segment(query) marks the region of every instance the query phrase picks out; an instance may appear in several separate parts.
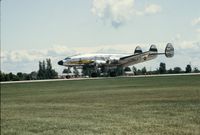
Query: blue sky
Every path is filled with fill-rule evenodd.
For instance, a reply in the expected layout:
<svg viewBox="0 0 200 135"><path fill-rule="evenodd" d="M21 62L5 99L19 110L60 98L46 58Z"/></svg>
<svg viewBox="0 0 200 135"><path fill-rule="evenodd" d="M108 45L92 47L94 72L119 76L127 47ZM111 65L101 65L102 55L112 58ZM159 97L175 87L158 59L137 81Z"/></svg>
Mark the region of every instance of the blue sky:
<svg viewBox="0 0 200 135"><path fill-rule="evenodd" d="M170 42L174 43L177 54L173 59L167 59L163 57L151 62L140 64L137 67L144 66L155 68L159 65L159 62L166 62L169 68L173 68L174 63L183 68L190 62L195 66L200 67L200 54L196 51L200 49L200 0L166 0L168 1L160 0L56 0L1 0L1 69L6 72L19 72L17 71L30 72L33 70L37 70L38 61L48 57L52 58L53 63L55 68L62 71L62 67L57 67L56 62L58 60L74 53L79 53L96 52L103 49L106 52L133 52L133 51L137 45L141 45L144 50L147 50L151 44L156 44L162 52L167 43Z"/></svg>

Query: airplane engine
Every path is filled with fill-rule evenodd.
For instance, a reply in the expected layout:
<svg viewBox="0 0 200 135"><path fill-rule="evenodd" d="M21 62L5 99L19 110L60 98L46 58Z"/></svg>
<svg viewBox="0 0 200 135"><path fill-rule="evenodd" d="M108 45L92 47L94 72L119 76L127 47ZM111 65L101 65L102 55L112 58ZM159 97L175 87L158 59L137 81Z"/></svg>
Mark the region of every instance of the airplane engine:
<svg viewBox="0 0 200 135"><path fill-rule="evenodd" d="M151 45L150 49L149 50L149 51L157 53L158 51L156 46L155 45Z"/></svg>
<svg viewBox="0 0 200 135"><path fill-rule="evenodd" d="M134 54L142 54L142 50L140 46L137 46L135 49Z"/></svg>
<svg viewBox="0 0 200 135"><path fill-rule="evenodd" d="M170 43L168 43L165 49L165 56L169 58L174 56L174 48L172 44Z"/></svg>

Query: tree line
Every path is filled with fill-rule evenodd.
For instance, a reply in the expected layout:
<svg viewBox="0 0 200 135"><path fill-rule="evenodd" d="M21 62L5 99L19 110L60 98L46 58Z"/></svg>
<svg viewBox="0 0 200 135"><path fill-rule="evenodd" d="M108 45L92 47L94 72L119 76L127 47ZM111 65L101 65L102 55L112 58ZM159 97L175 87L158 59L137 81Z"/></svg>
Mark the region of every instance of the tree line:
<svg viewBox="0 0 200 135"><path fill-rule="evenodd" d="M200 72L198 68L196 67L193 68L193 70L190 64L186 65L185 70L180 68L181 67L174 67L173 69L171 68L167 70L166 68L166 64L161 62L159 66L160 67L155 70L151 71L147 71L146 67L144 67L141 69L135 69L137 68L133 67L133 73L134 71L135 75L139 75L152 74L172 74L187 73L198 73Z"/></svg>
<svg viewBox="0 0 200 135"><path fill-rule="evenodd" d="M39 69L36 73L36 71L34 71L30 73L25 73L19 72L16 74L11 73L13 72L8 73L4 73L0 71L0 81L13 81L28 80L32 80L49 79L54 79L58 77L58 73L53 69L52 68L51 59L46 59L46 62L45 60L41 61L39 61Z"/></svg>
<svg viewBox="0 0 200 135"><path fill-rule="evenodd" d="M174 67L173 69L171 68L167 70L166 68L166 64L162 62L161 62L159 66L160 67L155 70L151 71L149 71L145 68L147 67L140 68L142 69L137 69L137 68L133 66L132 69L129 67L127 67L123 68L122 66L118 66L114 68L103 66L105 65L101 65L98 67L94 65L91 65L87 64L83 66L81 73L83 76L94 77L110 77L126 75L126 73L131 73L135 75L140 75L157 74L170 74L187 73L198 73L200 72L196 66L193 70L190 64L186 65L185 70L180 68L181 67ZM68 68L63 70L63 73L68 73L66 74L73 73L75 76L79 76L80 75L79 71L75 70L72 73L71 69L72 68Z"/></svg>
<svg viewBox="0 0 200 135"><path fill-rule="evenodd" d="M109 77L120 76L124 75L128 72L131 73L131 72L135 75L139 75L158 74L169 74L188 73L199 73L200 71L197 67L193 68L193 70L190 64L186 65L185 69L181 69L180 67L174 67L172 70L171 68L167 70L166 68L166 64L161 62L159 66L156 70L150 71L147 70L146 67L140 68L142 69L137 69L137 68L133 66L132 69L129 67L127 67L123 68L122 66L118 66L114 68L109 68L104 65L101 65L98 67L94 65L91 65L87 64L82 67L81 74L80 71L75 66L73 69L73 73L71 70L71 68L64 69L63 72L68 74L71 73L76 77L79 77L80 75L84 76L93 77ZM50 59L46 59L46 62L45 60L41 61L39 61L39 67L38 71L34 71L30 73L25 73L19 72L16 74L11 73L13 72L8 73L4 73L0 71L0 81L11 81L30 80L50 79L54 79L58 78L58 73L53 69L52 68L51 60Z"/></svg>

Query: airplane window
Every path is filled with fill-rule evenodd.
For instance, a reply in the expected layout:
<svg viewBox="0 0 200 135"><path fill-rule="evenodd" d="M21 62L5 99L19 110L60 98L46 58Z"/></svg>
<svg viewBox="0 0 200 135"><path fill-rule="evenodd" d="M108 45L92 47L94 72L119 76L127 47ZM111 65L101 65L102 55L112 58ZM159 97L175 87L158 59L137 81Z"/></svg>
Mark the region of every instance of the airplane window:
<svg viewBox="0 0 200 135"><path fill-rule="evenodd" d="M72 59L68 57L66 58L65 59L65 60Z"/></svg>

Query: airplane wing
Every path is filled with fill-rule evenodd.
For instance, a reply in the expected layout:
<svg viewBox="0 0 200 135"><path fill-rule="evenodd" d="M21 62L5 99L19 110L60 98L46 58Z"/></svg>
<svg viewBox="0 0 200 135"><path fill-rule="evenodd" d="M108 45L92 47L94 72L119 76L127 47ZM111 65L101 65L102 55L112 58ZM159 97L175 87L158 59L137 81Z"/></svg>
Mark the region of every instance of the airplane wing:
<svg viewBox="0 0 200 135"><path fill-rule="evenodd" d="M121 57L119 60L119 64L124 66L128 66L133 65L139 63L140 63L151 60L155 58L159 55L164 55L169 58L174 56L174 49L172 44L170 43L169 42L166 46L165 51L164 53L158 53L158 51L155 45L151 45L150 50L146 52L142 52L142 51L141 47L137 46L135 50L133 55L125 56L126 57Z"/></svg>

